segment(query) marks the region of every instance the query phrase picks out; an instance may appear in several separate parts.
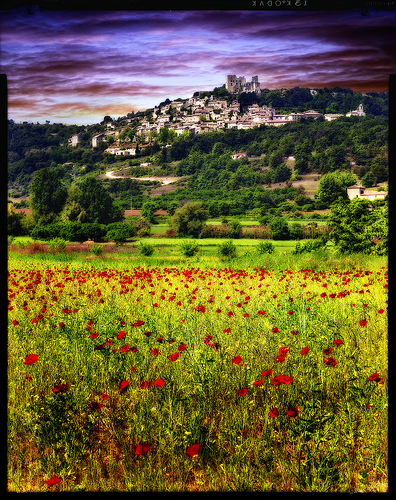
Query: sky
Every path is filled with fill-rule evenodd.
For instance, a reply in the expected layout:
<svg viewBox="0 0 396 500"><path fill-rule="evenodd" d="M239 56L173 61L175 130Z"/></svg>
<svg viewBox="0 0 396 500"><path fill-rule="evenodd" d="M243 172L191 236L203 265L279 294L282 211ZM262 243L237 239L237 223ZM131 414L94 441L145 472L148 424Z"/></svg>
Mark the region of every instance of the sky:
<svg viewBox="0 0 396 500"><path fill-rule="evenodd" d="M38 11L31 15L14 9L0 11L0 72L7 75L8 101L8 118L17 121L87 125L101 122L106 115L117 118L131 112L153 108L166 99L189 98L197 91L211 90L224 84L226 75L245 76L247 81L257 75L263 89L303 87L316 88L340 86L359 92L388 91L389 74L396 73L396 11L371 12L369 16L364 16L358 11L286 11L250 10L245 11L205 10L166 11L56 10Z"/></svg>

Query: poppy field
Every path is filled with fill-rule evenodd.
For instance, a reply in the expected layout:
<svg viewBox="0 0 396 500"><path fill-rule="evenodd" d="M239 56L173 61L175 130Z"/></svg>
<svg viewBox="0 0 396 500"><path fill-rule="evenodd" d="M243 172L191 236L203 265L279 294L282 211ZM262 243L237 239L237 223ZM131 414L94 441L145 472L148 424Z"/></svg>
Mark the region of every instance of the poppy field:
<svg viewBox="0 0 396 500"><path fill-rule="evenodd" d="M388 475L388 337L387 333L388 271L384 266L330 268L326 263L313 269L202 267L187 264L173 267L131 266L98 267L89 264L36 261L24 264L10 258L8 272L8 491L323 491L330 492L387 491Z"/></svg>

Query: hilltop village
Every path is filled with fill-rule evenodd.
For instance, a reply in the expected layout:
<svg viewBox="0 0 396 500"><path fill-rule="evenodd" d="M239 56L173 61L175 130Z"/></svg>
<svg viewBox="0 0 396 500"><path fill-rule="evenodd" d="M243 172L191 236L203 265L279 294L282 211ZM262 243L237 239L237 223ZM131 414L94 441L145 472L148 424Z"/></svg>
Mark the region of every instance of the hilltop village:
<svg viewBox="0 0 396 500"><path fill-rule="evenodd" d="M255 104L249 106L241 114L240 105L237 99L237 95L242 92L261 92L258 77L252 77L252 82L246 82L245 78L227 74L225 88L230 92L235 93L236 99L230 102L226 100L216 98L212 95L208 97L201 97L197 95L185 100L180 99L153 108L151 114L145 116L135 128L136 138L140 137L144 142L148 142L164 128L172 129L177 137L187 131L196 134L220 130L241 129L250 129L261 125L278 126L308 118L316 119L322 116L329 121L345 116L341 114L323 114L314 110L310 110L300 113L278 114L274 108ZM117 155L135 155L136 145L121 145L117 138L117 144L113 144L104 151L110 154ZM119 132L113 123L108 123L108 132L95 135L92 139L92 147L96 147L100 141L106 141L109 135L117 136ZM358 109L347 113L346 116L366 116L361 104ZM80 142L80 138L77 134L70 139L70 145L75 146ZM133 118L128 118L126 122L131 122ZM316 90L311 90L312 94Z"/></svg>

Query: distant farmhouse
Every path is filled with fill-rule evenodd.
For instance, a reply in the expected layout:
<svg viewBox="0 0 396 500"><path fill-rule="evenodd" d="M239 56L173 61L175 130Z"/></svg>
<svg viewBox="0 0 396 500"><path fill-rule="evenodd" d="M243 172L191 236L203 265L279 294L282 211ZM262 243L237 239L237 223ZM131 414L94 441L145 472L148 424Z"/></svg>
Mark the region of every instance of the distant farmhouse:
<svg viewBox="0 0 396 500"><path fill-rule="evenodd" d="M371 200L381 199L385 199L387 193L383 191L378 191L368 190L362 186L355 185L347 187L348 198L353 199L357 197L360 198Z"/></svg>

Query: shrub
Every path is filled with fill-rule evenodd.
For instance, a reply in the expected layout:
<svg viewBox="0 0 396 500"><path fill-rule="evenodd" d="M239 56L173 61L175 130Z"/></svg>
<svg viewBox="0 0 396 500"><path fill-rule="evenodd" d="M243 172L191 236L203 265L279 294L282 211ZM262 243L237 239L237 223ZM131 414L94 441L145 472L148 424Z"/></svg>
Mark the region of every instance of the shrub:
<svg viewBox="0 0 396 500"><path fill-rule="evenodd" d="M292 254L298 254L307 253L318 250L324 247L326 243L323 240L319 239L314 239L316 240L311 240L304 243L297 242L295 248L292 252Z"/></svg>
<svg viewBox="0 0 396 500"><path fill-rule="evenodd" d="M195 240L186 240L182 242L179 246L184 256L188 257L192 257L193 256L199 251L199 247Z"/></svg>
<svg viewBox="0 0 396 500"><path fill-rule="evenodd" d="M100 245L93 245L90 250L94 255L98 256L102 254L103 252L103 247Z"/></svg>
<svg viewBox="0 0 396 500"><path fill-rule="evenodd" d="M218 245L218 251L220 256L222 257L231 258L235 258L237 254L237 250L235 245L232 240L227 240L222 243L222 244Z"/></svg>
<svg viewBox="0 0 396 500"><path fill-rule="evenodd" d="M303 235L302 226L300 223L292 223L289 229L290 238L294 240L302 239Z"/></svg>
<svg viewBox="0 0 396 500"><path fill-rule="evenodd" d="M257 251L259 254L272 253L274 252L274 246L272 242L266 241L267 242L260 241L256 247Z"/></svg>
<svg viewBox="0 0 396 500"><path fill-rule="evenodd" d="M57 253L65 251L66 247L66 242L64 239L60 238L54 238L49 241L48 245L49 251L53 253Z"/></svg>
<svg viewBox="0 0 396 500"><path fill-rule="evenodd" d="M240 237L242 233L242 226L240 222L238 221L232 221L231 223L231 227L229 233L229 237L232 238L240 238Z"/></svg>
<svg viewBox="0 0 396 500"><path fill-rule="evenodd" d="M271 219L271 220L269 224L271 229L272 235L272 239L277 240L285 240L289 239L290 235L289 234L289 230L287 222L282 216L276 216Z"/></svg>
<svg viewBox="0 0 396 500"><path fill-rule="evenodd" d="M153 254L154 250L153 246L147 243L140 243L140 253L145 256L150 256Z"/></svg>
<svg viewBox="0 0 396 500"><path fill-rule="evenodd" d="M107 232L105 237L106 241L114 241L116 245L121 245L125 243L129 236L129 231L127 227L123 228L119 227L121 228L116 228L112 229Z"/></svg>

